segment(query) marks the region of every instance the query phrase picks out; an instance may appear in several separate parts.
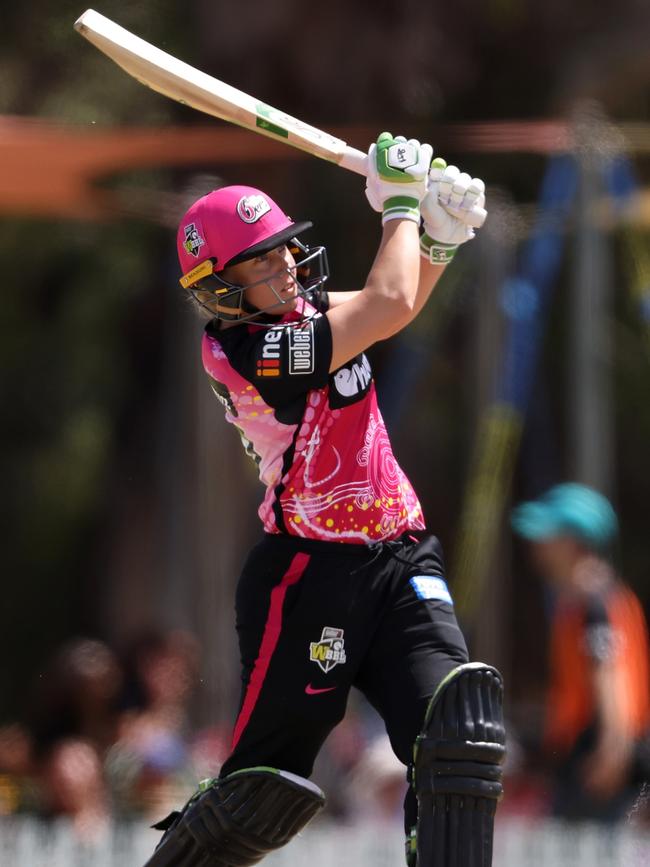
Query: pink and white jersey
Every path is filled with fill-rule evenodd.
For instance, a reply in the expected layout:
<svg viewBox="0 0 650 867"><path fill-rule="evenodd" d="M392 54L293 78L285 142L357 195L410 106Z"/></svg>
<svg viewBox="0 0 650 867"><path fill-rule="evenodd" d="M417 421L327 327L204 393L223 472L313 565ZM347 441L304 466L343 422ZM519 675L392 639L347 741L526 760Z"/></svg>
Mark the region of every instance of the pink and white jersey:
<svg viewBox="0 0 650 867"><path fill-rule="evenodd" d="M371 368L364 353L330 374L332 339L328 318L303 301L308 318L305 322L297 312L290 313L270 328L248 323L220 330L212 322L206 327L202 348L203 362L215 392L226 408L226 419L238 428L246 451L259 465L260 478L268 489L259 512L266 533L284 533L307 538L360 544L399 537L404 531L424 529L422 512L416 493L394 457L377 402Z"/></svg>

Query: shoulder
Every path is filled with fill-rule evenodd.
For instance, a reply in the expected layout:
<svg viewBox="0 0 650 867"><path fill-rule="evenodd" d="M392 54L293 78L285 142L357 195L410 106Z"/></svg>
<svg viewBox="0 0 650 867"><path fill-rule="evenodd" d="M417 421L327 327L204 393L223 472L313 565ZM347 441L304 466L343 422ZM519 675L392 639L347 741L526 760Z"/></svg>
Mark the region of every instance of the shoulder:
<svg viewBox="0 0 650 867"><path fill-rule="evenodd" d="M229 342L228 338L223 336L228 332L225 328L222 332L211 321L204 329L202 337L201 348L203 365L208 372L228 361L228 356L225 348Z"/></svg>
<svg viewBox="0 0 650 867"><path fill-rule="evenodd" d="M277 407L291 402L299 396L314 388L321 388L327 384L332 351L331 333L327 317L315 312L306 319L288 317L266 325L244 323L221 329L215 323L209 323L204 332L202 353L205 370L216 379L226 371L234 371L257 388L265 401L271 406Z"/></svg>

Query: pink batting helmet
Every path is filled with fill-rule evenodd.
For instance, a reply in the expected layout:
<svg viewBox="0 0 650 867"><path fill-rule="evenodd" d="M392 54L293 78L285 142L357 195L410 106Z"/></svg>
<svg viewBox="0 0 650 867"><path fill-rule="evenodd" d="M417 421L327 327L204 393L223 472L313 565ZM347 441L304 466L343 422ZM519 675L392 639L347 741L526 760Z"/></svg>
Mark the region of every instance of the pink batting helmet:
<svg viewBox="0 0 650 867"><path fill-rule="evenodd" d="M218 272L228 265L255 257L282 245L311 226L310 222L293 222L268 195L255 188L239 185L220 188L198 199L187 211L180 223L177 238L177 247L180 264L183 274L187 274L203 261L210 259L214 260L214 271Z"/></svg>

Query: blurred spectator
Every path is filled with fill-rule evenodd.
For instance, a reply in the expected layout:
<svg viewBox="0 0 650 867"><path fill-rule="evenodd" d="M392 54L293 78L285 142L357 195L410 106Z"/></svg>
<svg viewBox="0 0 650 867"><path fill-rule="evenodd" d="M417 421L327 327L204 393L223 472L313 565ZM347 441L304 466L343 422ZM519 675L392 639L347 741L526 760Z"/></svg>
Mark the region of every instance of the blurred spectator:
<svg viewBox="0 0 650 867"><path fill-rule="evenodd" d="M119 808L154 815L167 809L179 799L179 788L191 792L195 787L190 744L189 701L198 680L198 648L194 637L180 630L167 633L152 632L137 638L126 661L127 681L125 705L120 720L119 737L108 758L107 769Z"/></svg>
<svg viewBox="0 0 650 867"><path fill-rule="evenodd" d="M110 812L110 802L103 774L103 758L117 735L118 712L117 704L122 682L121 672L113 652L102 642L85 639L77 639L68 643L58 652L40 680L33 711L34 758L36 773L42 792L42 810L47 815L68 815L81 839L96 840L106 829Z"/></svg>
<svg viewBox="0 0 650 867"><path fill-rule="evenodd" d="M636 794L634 783L637 751L650 727L650 669L647 627L638 597L616 576L610 553L618 533L617 516L606 498L586 486L571 483L555 486L538 500L522 504L512 512L512 526L517 533L529 542L534 564L555 592L550 639L550 681L546 711L545 749L555 764L557 775L553 802L554 814L573 820L587 819L612 821L623 817L633 804Z"/></svg>
<svg viewBox="0 0 650 867"><path fill-rule="evenodd" d="M403 821L403 804L407 791L407 769L394 754L388 736L384 734L370 741L360 758L350 780L350 793L352 802L355 806L356 817L368 821L382 823L394 821L397 826Z"/></svg>
<svg viewBox="0 0 650 867"><path fill-rule="evenodd" d="M71 818L75 832L82 841L98 842L107 833L110 817L110 803L103 775L102 761L98 751L92 743L79 739L66 739L55 744L43 763L41 779L45 787L47 811L52 815L65 815Z"/></svg>
<svg viewBox="0 0 650 867"><path fill-rule="evenodd" d="M516 725L508 718L507 723L508 739L507 744L508 748L504 768L504 794L499 806L499 815L502 820L509 818L518 817L528 820L537 820L548 815L548 783L546 775L539 767L539 751L536 743L531 746L520 738Z"/></svg>
<svg viewBox="0 0 650 867"><path fill-rule="evenodd" d="M33 799L31 795L33 788L33 748L30 735L19 723L13 723L0 728L0 816L16 812L28 806Z"/></svg>
<svg viewBox="0 0 650 867"><path fill-rule="evenodd" d="M355 819L358 807L351 783L354 777L355 770L362 759L368 739L358 706L363 700L361 696L355 693L348 707L344 718L329 735L316 759L314 769L314 778L327 794L327 800L324 816L334 819L344 821Z"/></svg>
<svg viewBox="0 0 650 867"><path fill-rule="evenodd" d="M100 751L104 751L114 740L116 733L119 694L122 687L122 673L114 653L109 647L100 641L85 639L74 639L66 644L57 652L52 661L39 680L33 712L33 731L37 747L41 752L63 738L80 737L89 741Z"/></svg>

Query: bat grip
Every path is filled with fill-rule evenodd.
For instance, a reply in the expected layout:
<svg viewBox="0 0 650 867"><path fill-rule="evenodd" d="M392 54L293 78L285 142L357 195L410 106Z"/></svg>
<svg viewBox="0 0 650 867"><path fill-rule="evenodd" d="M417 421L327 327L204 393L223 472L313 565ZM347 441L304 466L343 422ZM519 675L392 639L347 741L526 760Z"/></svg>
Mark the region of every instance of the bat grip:
<svg viewBox="0 0 650 867"><path fill-rule="evenodd" d="M358 149L350 147L346 145L338 162L340 166L363 176L367 176L367 155ZM469 214L468 224L474 228L480 228L484 223L487 216L487 211L481 207L475 206Z"/></svg>

